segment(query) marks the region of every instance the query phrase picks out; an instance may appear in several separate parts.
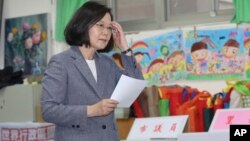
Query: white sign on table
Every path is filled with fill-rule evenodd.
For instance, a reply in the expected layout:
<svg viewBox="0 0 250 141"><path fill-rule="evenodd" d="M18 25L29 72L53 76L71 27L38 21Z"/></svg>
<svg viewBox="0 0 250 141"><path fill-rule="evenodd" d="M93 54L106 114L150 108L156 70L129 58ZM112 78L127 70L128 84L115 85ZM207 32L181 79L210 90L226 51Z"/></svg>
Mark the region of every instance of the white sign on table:
<svg viewBox="0 0 250 141"><path fill-rule="evenodd" d="M146 141L147 140L158 140L173 139L177 139L179 133L182 133L186 124L188 116L187 115L183 115L181 116L177 116L159 117L139 118L135 119L127 138L127 141L142 140Z"/></svg>

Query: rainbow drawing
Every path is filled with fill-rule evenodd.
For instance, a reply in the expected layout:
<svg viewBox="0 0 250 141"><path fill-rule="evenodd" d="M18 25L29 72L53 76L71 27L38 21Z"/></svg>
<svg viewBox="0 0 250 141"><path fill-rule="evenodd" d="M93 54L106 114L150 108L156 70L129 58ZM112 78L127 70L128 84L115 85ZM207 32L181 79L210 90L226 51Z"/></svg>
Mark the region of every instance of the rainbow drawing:
<svg viewBox="0 0 250 141"><path fill-rule="evenodd" d="M144 42L143 41L139 41L135 43L131 46L131 49L136 52L137 51L146 51L148 49L148 45Z"/></svg>

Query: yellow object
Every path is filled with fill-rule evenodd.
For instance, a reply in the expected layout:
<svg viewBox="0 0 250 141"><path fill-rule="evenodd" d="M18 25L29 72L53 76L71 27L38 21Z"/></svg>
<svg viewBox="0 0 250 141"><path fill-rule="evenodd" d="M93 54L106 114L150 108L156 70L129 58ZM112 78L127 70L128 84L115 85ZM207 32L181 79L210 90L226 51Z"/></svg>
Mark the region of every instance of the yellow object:
<svg viewBox="0 0 250 141"><path fill-rule="evenodd" d="M230 79L226 80L227 87L226 88L225 87L223 91L226 92L227 92L234 86L236 82L237 82L241 79Z"/></svg>

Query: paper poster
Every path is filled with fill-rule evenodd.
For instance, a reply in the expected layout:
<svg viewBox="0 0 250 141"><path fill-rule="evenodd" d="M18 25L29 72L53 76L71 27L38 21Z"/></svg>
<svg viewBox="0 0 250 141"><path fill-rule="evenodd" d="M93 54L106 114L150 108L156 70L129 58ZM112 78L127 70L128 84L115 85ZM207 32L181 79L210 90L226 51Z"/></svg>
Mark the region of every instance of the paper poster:
<svg viewBox="0 0 250 141"><path fill-rule="evenodd" d="M246 50L246 69L245 67L246 74L246 78L248 78L249 80L250 76L250 27L246 28L243 28L243 32L244 46Z"/></svg>
<svg viewBox="0 0 250 141"><path fill-rule="evenodd" d="M143 75L145 80L147 80L149 86L156 85L156 86L163 85L172 80L179 80L183 79L192 80L212 80L235 79L250 78L250 28L234 27L217 29L189 30L178 30L170 32L162 33L158 35L135 41L130 43L130 46L134 53L137 62ZM117 64L122 64L118 49L116 49L109 54L116 60Z"/></svg>
<svg viewBox="0 0 250 141"><path fill-rule="evenodd" d="M14 18L6 19L5 23L5 27L4 56L4 66L12 66L15 72L16 71L22 70L25 75L42 75L46 68L47 60L47 48L48 42L47 38L48 26L47 18L48 18L47 14L40 14L36 15Z"/></svg>
<svg viewBox="0 0 250 141"><path fill-rule="evenodd" d="M184 51L182 44L182 33L179 29L178 31L170 32L156 36L155 36L138 41L135 42L130 45L132 50L133 50L136 60L143 74L145 80L147 80L149 86L150 85L162 85L166 84L167 81L171 80L175 80L184 79L186 76L186 64ZM117 55L115 50L112 55Z"/></svg>
<svg viewBox="0 0 250 141"><path fill-rule="evenodd" d="M186 51L187 70L188 72L187 79L191 80L198 79L222 79L237 78L241 78L244 76L245 66L245 47L244 49L242 34L243 36L243 30L235 27L235 28L222 29L200 30L194 31L196 30L188 31L184 32L185 46L186 48L185 53Z"/></svg>

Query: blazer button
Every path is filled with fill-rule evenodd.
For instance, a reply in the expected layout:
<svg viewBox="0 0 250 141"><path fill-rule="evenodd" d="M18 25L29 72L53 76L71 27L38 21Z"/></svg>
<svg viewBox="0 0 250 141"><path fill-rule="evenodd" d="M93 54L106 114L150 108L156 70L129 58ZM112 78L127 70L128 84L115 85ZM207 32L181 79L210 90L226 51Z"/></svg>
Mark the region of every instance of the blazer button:
<svg viewBox="0 0 250 141"><path fill-rule="evenodd" d="M78 125L76 125L76 128L80 128L80 126Z"/></svg>
<svg viewBox="0 0 250 141"><path fill-rule="evenodd" d="M75 128L75 125L72 125L72 128Z"/></svg>
<svg viewBox="0 0 250 141"><path fill-rule="evenodd" d="M102 125L102 129L106 129L106 125Z"/></svg>

